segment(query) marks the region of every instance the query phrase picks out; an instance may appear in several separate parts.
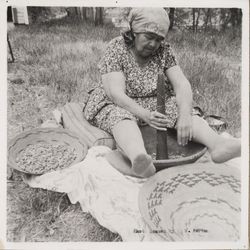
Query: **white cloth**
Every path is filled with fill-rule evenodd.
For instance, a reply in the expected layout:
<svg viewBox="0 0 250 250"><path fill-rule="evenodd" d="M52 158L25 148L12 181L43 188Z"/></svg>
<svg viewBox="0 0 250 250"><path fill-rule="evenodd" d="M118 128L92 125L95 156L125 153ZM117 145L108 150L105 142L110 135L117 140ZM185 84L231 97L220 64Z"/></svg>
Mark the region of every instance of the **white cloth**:
<svg viewBox="0 0 250 250"><path fill-rule="evenodd" d="M155 234L150 232L140 213L138 203L138 196L140 188L147 179L144 179L126 176L110 165L104 156L112 150L104 146L96 146L89 149L86 158L81 162L66 169L52 172L39 176L34 176L26 177L25 181L30 187L37 188L41 188L58 192L66 193L73 204L79 202L83 211L88 212L104 227L115 233L117 233L122 237L123 241L157 241L162 240ZM228 167L233 166L240 167L239 158L230 161L225 163ZM196 162L206 162L210 161L209 154L206 154ZM44 127L58 126L58 124L54 124L46 123Z"/></svg>
<svg viewBox="0 0 250 250"><path fill-rule="evenodd" d="M32 176L25 179L26 183L30 186L36 188L40 188L67 193L72 204L79 202L83 211L88 212L103 226L113 232L117 233L122 237L123 241L147 241L160 240L157 235L150 233L148 228L141 216L138 205L138 195L140 187L147 180L124 175L110 165L104 156L110 149L104 146L95 146L90 149L85 159L79 163L66 169L52 172L39 176ZM239 158L227 162L228 167L239 166ZM200 162L208 162L209 158L206 155L198 160Z"/></svg>
<svg viewBox="0 0 250 250"><path fill-rule="evenodd" d="M153 240L154 235L149 233L149 230L140 215L138 204L138 192L145 179L136 178L122 175L119 171L112 167L104 157L105 154L111 150L108 147L100 146L90 148L87 155L83 161L66 169L52 172L39 176L32 176L24 180L30 186L36 188L40 188L67 193L70 200L73 204L79 202L83 211L88 212L103 226L107 228L112 232L119 233L124 241L134 241ZM143 230L139 234L137 230Z"/></svg>

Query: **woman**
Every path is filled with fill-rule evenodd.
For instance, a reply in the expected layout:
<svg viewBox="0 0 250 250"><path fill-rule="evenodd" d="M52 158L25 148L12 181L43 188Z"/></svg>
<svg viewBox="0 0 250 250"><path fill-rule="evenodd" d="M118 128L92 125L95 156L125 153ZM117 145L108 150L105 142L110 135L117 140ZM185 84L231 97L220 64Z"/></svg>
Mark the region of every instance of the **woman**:
<svg viewBox="0 0 250 250"><path fill-rule="evenodd" d="M93 90L84 111L86 118L94 125L112 134L119 146L128 157L132 164L132 170L137 176L148 177L155 173L155 168L152 159L146 152L140 130L138 126L138 121L143 121L153 128L160 130L164 130L175 127L177 130L177 139L179 144L185 146L192 140L206 145L214 162L223 162L235 157L240 156L240 140L235 138L225 139L214 132L203 119L192 114L192 93L190 84L179 67L170 45L164 41L167 34L170 22L167 14L165 10L160 8L136 8L131 10L129 17L130 25L131 29L122 36L114 39L110 42L105 54L99 66L102 77L102 86ZM156 111L156 90L158 74L164 73L167 83L166 114L164 115ZM171 85L175 93L175 97L171 95Z"/></svg>

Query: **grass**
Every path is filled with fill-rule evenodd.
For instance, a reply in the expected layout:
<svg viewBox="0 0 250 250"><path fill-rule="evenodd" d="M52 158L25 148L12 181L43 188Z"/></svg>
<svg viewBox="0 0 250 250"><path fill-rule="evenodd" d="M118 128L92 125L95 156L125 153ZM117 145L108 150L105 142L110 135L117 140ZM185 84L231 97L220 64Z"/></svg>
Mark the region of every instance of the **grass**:
<svg viewBox="0 0 250 250"><path fill-rule="evenodd" d="M216 115L224 117L229 124L228 131L229 133L235 136L240 136L240 132L241 124L240 125L241 111L240 95L241 89L241 50L240 46L241 42L240 37L234 38L230 32L222 34L204 36L204 34L199 33L195 35L191 33L187 33L183 35L171 33L169 40L176 50L180 64L185 74L191 83L194 95L194 99L200 107L204 110L206 115Z"/></svg>
<svg viewBox="0 0 250 250"><path fill-rule="evenodd" d="M63 106L67 101L74 101L82 103L86 100L87 90L99 82L100 78L98 73L97 64L101 57L109 40L119 34L119 30L113 26L95 27L91 23L84 24L78 20L66 18L60 20L55 20L42 24L35 24L27 26L18 26L9 34L16 62L8 65L8 140L22 131L37 127L44 121L52 117L51 112L54 108ZM189 32L176 32L169 32L168 40L172 45L182 68L192 85L194 92L194 99L204 110L207 114L222 115L229 123L228 133L240 136L240 117L241 60L240 37L233 37L230 32L223 34L193 34ZM98 224L96 220L89 214L83 212L78 204L71 205L65 195L40 189L31 189L21 181L19 174L15 172L13 181L8 182L8 224L7 237L8 241L121 241L120 236L112 233Z"/></svg>
<svg viewBox="0 0 250 250"><path fill-rule="evenodd" d="M83 213L79 204L72 205L65 194L39 189L34 189L23 183L19 174L15 172L13 181L8 181L7 202L7 211L8 215L7 220L7 237L8 241L21 242L19 241L34 242L43 242L54 241L65 242L69 241L73 242L88 241L102 242L103 241L121 241L120 236L111 232L105 228L99 225L97 221L88 213Z"/></svg>
<svg viewBox="0 0 250 250"><path fill-rule="evenodd" d="M44 119L48 118L48 111L44 106L54 108L62 105L69 101L84 102L86 95L86 90L93 84L97 84L100 79L97 68L97 64L105 48L105 42L119 34L119 30L112 27L104 29L101 27L94 27L91 23L84 28L79 20L70 20L66 19L62 21L52 21L45 25L37 25L25 27L19 27L10 34L13 49L19 63L9 64L9 83L22 78L23 84L9 84L9 106L13 109L18 109L19 112L9 112L10 116L17 113L22 119L14 119L15 125L19 125L19 132L23 128L25 130L38 125L38 121L33 121L28 128L26 127L28 123L23 120L29 120L35 116ZM33 106L32 110L28 107L29 105ZM28 111L34 113L32 116ZM8 134L12 137L12 132ZM25 107L22 106L25 102Z"/></svg>

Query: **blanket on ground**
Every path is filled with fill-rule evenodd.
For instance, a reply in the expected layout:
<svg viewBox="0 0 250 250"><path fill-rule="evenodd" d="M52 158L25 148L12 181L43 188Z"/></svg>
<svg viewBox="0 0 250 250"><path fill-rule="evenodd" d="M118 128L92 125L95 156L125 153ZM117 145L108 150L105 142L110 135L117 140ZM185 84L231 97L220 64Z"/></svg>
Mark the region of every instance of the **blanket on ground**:
<svg viewBox="0 0 250 250"><path fill-rule="evenodd" d="M147 179L142 179L124 175L110 165L105 156L111 149L105 146L96 146L89 149L87 156L83 161L66 169L52 172L39 176L31 176L24 179L28 185L35 188L40 188L67 193L72 204L79 202L83 211L88 212L103 226L113 232L118 233L122 237L123 241L157 241L161 240L156 234L152 234L146 223L143 219L139 210L138 201L138 195L140 189ZM239 167L239 159L236 159L223 164L229 167ZM205 164L213 164L206 155L198 160Z"/></svg>

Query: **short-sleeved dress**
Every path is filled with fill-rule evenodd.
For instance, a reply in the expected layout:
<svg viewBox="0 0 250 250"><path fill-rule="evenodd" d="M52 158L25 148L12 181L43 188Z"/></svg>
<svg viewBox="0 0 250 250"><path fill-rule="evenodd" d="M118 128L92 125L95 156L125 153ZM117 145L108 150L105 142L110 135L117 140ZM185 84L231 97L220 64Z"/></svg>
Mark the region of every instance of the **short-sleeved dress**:
<svg viewBox="0 0 250 250"><path fill-rule="evenodd" d="M104 74L112 72L123 72L125 77L126 91L127 95L140 105L153 112L157 107L157 86L158 74L166 72L166 70L173 66L177 65L177 61L169 44L163 41L158 49L145 66L141 67L136 61L128 46L126 45L123 37L120 36L111 40L108 46L103 57L98 66L101 74ZM112 134L112 128L119 122L125 119L131 119L140 122L139 118L134 116L133 114L113 103L106 94L101 83L100 86L90 91L88 100L83 111L87 120L94 125ZM172 86L165 75L166 89L166 96L165 100L166 110L166 114L168 121L168 127L172 128L175 126L177 118L177 108L176 101Z"/></svg>

